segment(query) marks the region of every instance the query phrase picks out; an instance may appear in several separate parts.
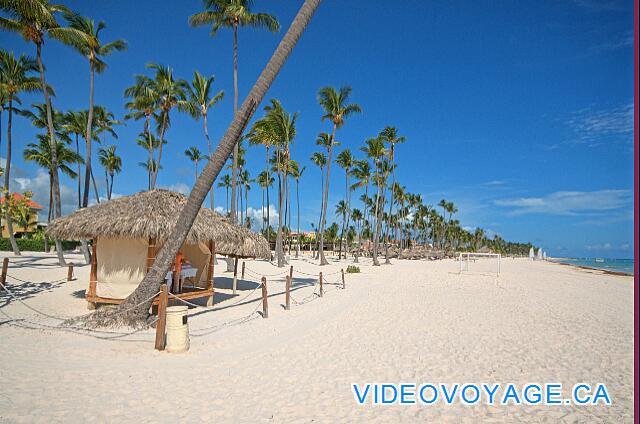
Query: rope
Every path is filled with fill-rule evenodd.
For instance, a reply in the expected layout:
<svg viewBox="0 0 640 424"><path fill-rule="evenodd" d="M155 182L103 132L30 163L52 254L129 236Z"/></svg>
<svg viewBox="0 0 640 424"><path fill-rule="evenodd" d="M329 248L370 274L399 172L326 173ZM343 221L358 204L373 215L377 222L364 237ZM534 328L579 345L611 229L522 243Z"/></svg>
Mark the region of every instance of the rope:
<svg viewBox="0 0 640 424"><path fill-rule="evenodd" d="M227 308L233 306L237 305L245 300L255 292L258 288L262 287L262 283L261 283L245 296L228 305L222 307L206 306L195 304L179 297L171 293L168 293L169 296L189 306L207 309L213 311Z"/></svg>
<svg viewBox="0 0 640 424"><path fill-rule="evenodd" d="M14 280L24 283L33 283L30 281L24 280L14 276L7 274L7 278L8 277ZM65 281L68 279L65 277L51 282L49 283L52 284L53 284Z"/></svg>

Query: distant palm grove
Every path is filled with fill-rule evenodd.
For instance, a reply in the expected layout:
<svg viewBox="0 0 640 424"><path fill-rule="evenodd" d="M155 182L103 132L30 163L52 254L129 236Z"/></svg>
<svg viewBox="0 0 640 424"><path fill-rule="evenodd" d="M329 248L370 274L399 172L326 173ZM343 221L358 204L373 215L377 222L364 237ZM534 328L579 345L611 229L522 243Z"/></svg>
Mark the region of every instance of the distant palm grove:
<svg viewBox="0 0 640 424"><path fill-rule="evenodd" d="M94 97L94 88L108 68L108 58L128 48L126 41L105 36L106 24L78 14L62 5L43 0L0 0L0 29L21 34L25 42L25 52L0 51L0 140L7 155L3 170L3 197L10 199L12 148L16 147L25 160L42 168L49 176L50 188L47 222L61 216L60 174L74 181L78 208L110 200L118 183L117 175L133 166L144 167L146 178L138 182L141 190L154 190L167 159L162 148L169 143L182 143L176 138L171 141L172 119L176 114L187 114L201 125L202 140L197 144L178 146L193 164L195 179L215 150L215 143L209 138L208 121L227 91L215 86L213 75L204 75L196 70L187 78L181 78L166 64L150 63L131 78L122 100L128 113L117 117ZM356 95L349 86L335 87L328 85L318 89L318 132L315 143L319 149L309 157L293 157L291 146L295 143L298 114L275 97L262 106L262 115L247 126L227 165L228 173L219 177L209 190L208 208L222 207L231 221L260 230L273 245L278 266L286 265L287 253L299 255L302 248L312 250L321 264L328 264L325 253L328 247L338 251L338 257L370 256L376 266L401 250L422 247L443 253L485 249L504 254L527 255L532 244L507 242L497 235L489 238L481 228L465 229L455 217L458 211L454 203L443 199L424 199L420 194L411 192L396 176L396 169L402 166L395 154L407 142L400 129L385 123L363 135L358 143L341 140L339 131L356 115L366 113L366 105L358 104ZM209 27L214 38L218 31L227 30L233 33L233 56L228 59L234 73L233 102L234 114L238 114L238 36L246 26L273 32L280 31L280 24L274 15L253 12L251 0L203 0L203 10L185 18L184 25ZM56 84L46 77L47 45L56 42L62 43L86 59L90 86L76 88L86 91L88 102L83 110L68 110L56 102ZM139 126L138 138L123 142L139 145L141 153L134 158L120 157L117 147L117 127L125 122ZM316 221L300 227L300 191L315 194L321 200ZM32 141L21 146L12 146L12 127L15 119L29 120L40 132ZM17 216L14 205L8 201L3 204L1 217L8 225L13 253L20 254L11 228ZM261 221L255 222L249 215L249 192L254 187L262 192ZM248 168L245 157L248 148L264 150L263 167ZM306 167L318 167L322 176L321 181L304 181ZM39 97L39 101L29 105L20 100L26 94ZM214 187L223 188L225 199L214 199ZM329 192L341 194L337 204L329 204ZM64 263L60 241L55 239L60 264ZM270 205L275 206L276 216L271 216Z"/></svg>

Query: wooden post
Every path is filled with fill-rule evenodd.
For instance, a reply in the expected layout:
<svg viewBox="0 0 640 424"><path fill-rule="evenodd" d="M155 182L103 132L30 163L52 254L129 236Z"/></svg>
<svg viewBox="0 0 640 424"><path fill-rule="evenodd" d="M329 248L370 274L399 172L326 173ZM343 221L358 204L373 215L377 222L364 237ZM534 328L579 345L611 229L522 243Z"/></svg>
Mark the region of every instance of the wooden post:
<svg viewBox="0 0 640 424"><path fill-rule="evenodd" d="M245 261L243 261L242 264L241 276L241 280L244 280L245 278Z"/></svg>
<svg viewBox="0 0 640 424"><path fill-rule="evenodd" d="M322 297L323 297L323 276L321 271L319 274L319 281L320 289L319 296Z"/></svg>
<svg viewBox="0 0 640 424"><path fill-rule="evenodd" d="M92 249L90 271L89 290L86 296L88 301L88 309L91 310L95 309L96 303L92 301L95 298L97 289L97 239L92 240Z"/></svg>
<svg viewBox="0 0 640 424"><path fill-rule="evenodd" d="M292 279L293 277L293 265L290 266L289 278Z"/></svg>
<svg viewBox="0 0 640 424"><path fill-rule="evenodd" d="M215 244L211 239L208 246L211 254L209 264L207 271L207 289L211 289L212 293L211 297L207 301L207 306L213 306L214 302L214 276L215 254Z"/></svg>
<svg viewBox="0 0 640 424"><path fill-rule="evenodd" d="M8 270L9 258L7 257L6 256L3 260L2 271L0 277L0 284L2 284L4 286L6 284L7 270Z"/></svg>
<svg viewBox="0 0 640 424"><path fill-rule="evenodd" d="M238 258L236 258L238 257L234 258L234 267L233 286L233 293L235 296L236 292L237 284Z"/></svg>
<svg viewBox="0 0 640 424"><path fill-rule="evenodd" d="M153 265L155 260L156 250L156 239L154 238L149 238L148 247L147 258L146 269L147 273L149 270Z"/></svg>
<svg viewBox="0 0 640 424"><path fill-rule="evenodd" d="M67 280L68 282L73 280L74 266L73 264L69 264L68 267Z"/></svg>
<svg viewBox="0 0 640 424"><path fill-rule="evenodd" d="M290 294L291 282L291 278L292 277L288 276L286 278L286 285L285 304L285 310L290 310Z"/></svg>
<svg viewBox="0 0 640 424"><path fill-rule="evenodd" d="M345 280L345 276L344 269L341 269L342 283L342 288L345 289L346 289Z"/></svg>
<svg viewBox="0 0 640 424"><path fill-rule="evenodd" d="M173 278L172 293L178 294L182 292L181 283L181 273L183 253L179 251L176 255L175 259L174 268Z"/></svg>
<svg viewBox="0 0 640 424"><path fill-rule="evenodd" d="M262 298L263 314L263 318L268 318L268 295L267 290L266 277L262 277L262 282L261 286L262 290Z"/></svg>
<svg viewBox="0 0 640 424"><path fill-rule="evenodd" d="M156 349L161 351L165 349L165 341L166 319L166 311L168 300L168 288L166 284L162 284L160 288L159 300L157 312L158 314L158 320L156 326L155 349Z"/></svg>

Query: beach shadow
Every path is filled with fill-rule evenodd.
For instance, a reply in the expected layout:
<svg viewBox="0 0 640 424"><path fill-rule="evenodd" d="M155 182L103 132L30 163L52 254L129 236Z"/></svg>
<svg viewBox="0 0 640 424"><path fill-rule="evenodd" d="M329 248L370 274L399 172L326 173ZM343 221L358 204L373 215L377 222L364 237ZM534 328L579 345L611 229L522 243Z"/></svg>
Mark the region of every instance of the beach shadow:
<svg viewBox="0 0 640 424"><path fill-rule="evenodd" d="M86 297L86 289L81 289L83 290L78 290L71 293L72 296L79 299L85 299Z"/></svg>
<svg viewBox="0 0 640 424"><path fill-rule="evenodd" d="M215 277L215 287L219 289L233 289L233 277ZM242 291L253 290L259 286L260 284L256 282L247 280L237 279L236 289Z"/></svg>
<svg viewBox="0 0 640 424"><path fill-rule="evenodd" d="M18 299L23 301L44 292L50 292L62 285L64 282L53 283L47 282L21 282L17 284L13 284L9 281L7 281L5 288L0 288L0 308L5 306L17 300L13 296Z"/></svg>

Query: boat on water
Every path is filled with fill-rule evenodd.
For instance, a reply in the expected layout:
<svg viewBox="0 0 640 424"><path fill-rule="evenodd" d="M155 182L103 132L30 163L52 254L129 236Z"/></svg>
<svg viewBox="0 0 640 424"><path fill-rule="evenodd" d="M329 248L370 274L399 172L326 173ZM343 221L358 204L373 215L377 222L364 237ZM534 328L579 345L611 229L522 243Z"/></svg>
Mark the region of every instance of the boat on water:
<svg viewBox="0 0 640 424"><path fill-rule="evenodd" d="M595 262L600 263L604 263L604 259L602 258L595 258Z"/></svg>

